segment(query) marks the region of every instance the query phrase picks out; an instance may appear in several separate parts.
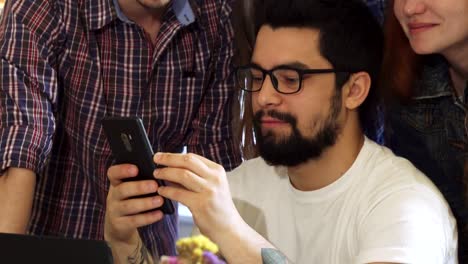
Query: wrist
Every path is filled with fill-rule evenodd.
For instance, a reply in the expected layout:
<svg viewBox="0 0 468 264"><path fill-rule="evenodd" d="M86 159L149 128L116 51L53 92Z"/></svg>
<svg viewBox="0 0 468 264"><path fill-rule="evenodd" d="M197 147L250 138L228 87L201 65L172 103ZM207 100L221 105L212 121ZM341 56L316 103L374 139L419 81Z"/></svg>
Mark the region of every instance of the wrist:
<svg viewBox="0 0 468 264"><path fill-rule="evenodd" d="M261 249L274 249L274 246L249 226L242 218L238 223L230 228L230 229L219 235L213 240L218 246L222 255L227 261L229 263L262 263Z"/></svg>
<svg viewBox="0 0 468 264"><path fill-rule="evenodd" d="M119 247L127 247L135 246L139 243L140 239L137 229L130 236L124 237L118 235L120 234L114 235L113 236L112 232L105 232L104 237L104 238L109 244L118 246Z"/></svg>
<svg viewBox="0 0 468 264"><path fill-rule="evenodd" d="M224 230L219 230L215 232L211 235L210 239L219 246L221 252L223 248L229 248L236 247L242 240L243 235L247 232L248 228L250 228L246 222L240 217L235 221L231 221L231 224L225 226Z"/></svg>
<svg viewBox="0 0 468 264"><path fill-rule="evenodd" d="M114 263L118 264L121 263L142 263L146 264L149 263L153 263L151 255L146 248L137 232L131 236L131 238L127 240L118 240L106 239L111 249L114 260Z"/></svg>

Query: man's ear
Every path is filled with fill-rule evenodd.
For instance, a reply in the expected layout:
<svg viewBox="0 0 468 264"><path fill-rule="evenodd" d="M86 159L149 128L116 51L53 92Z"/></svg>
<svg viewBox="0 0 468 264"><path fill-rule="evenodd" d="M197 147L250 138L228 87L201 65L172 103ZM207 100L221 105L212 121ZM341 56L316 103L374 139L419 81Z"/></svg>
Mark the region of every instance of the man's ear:
<svg viewBox="0 0 468 264"><path fill-rule="evenodd" d="M368 96L371 84L371 80L370 75L366 72L359 72L355 73L352 73L350 77L345 85L343 100L346 107L351 110L358 108L365 100Z"/></svg>

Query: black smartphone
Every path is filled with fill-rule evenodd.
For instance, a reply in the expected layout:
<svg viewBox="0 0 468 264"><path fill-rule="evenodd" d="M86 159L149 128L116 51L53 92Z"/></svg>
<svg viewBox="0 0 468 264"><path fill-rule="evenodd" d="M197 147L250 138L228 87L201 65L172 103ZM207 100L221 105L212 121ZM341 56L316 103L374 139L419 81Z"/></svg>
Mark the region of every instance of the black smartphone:
<svg viewBox="0 0 468 264"><path fill-rule="evenodd" d="M166 186L165 182L154 178L153 173L157 167L153 160L154 153L142 122L140 118L136 117L105 117L102 121L104 132L110 145L113 156L115 160L116 164L133 164L137 166L139 171L138 176L127 179L128 181L147 180L156 180L159 186ZM171 200L164 198L164 204L157 210L161 210L164 214L174 214L174 206ZM157 193L133 197L131 198L137 198L153 196L157 195Z"/></svg>

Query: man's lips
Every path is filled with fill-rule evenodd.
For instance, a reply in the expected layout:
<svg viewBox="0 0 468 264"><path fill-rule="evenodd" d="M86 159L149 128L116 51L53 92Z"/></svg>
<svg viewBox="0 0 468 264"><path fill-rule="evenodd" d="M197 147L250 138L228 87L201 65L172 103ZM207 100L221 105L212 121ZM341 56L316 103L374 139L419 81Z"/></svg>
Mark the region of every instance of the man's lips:
<svg viewBox="0 0 468 264"><path fill-rule="evenodd" d="M431 23L427 23L417 22L419 23L414 22L408 24L408 28L411 34L413 35L433 28L439 24Z"/></svg>
<svg viewBox="0 0 468 264"><path fill-rule="evenodd" d="M289 124L290 123L277 119L263 118L265 119L261 119L261 122L262 126L267 127L272 127L284 125Z"/></svg>

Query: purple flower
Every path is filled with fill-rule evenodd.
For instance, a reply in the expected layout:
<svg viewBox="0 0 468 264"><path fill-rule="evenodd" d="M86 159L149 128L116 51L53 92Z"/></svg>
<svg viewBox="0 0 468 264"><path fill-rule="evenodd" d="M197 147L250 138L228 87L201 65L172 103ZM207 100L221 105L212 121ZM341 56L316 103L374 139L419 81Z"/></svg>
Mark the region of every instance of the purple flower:
<svg viewBox="0 0 468 264"><path fill-rule="evenodd" d="M227 263L222 260L215 254L209 251L204 251L203 256L203 263L206 264L225 264Z"/></svg>

